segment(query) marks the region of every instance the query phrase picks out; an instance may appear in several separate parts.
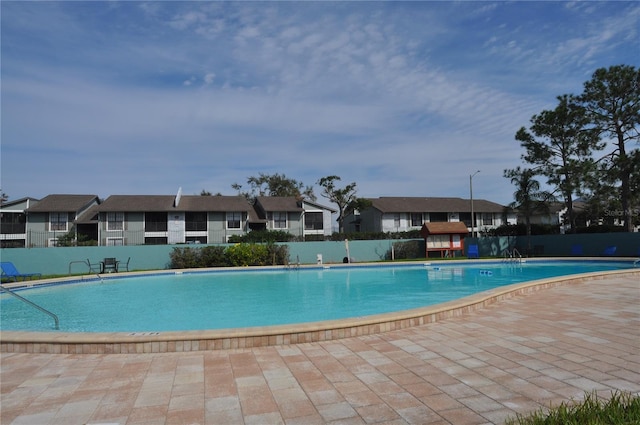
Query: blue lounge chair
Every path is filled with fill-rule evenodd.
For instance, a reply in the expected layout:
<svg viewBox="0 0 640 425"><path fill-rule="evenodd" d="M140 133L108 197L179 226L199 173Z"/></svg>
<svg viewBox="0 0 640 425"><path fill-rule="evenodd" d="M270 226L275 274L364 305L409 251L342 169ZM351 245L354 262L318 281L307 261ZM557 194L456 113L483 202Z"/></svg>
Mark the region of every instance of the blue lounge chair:
<svg viewBox="0 0 640 425"><path fill-rule="evenodd" d="M474 245L476 244L472 245L469 245L468 248L467 257L470 258L479 258L479 252L478 245Z"/></svg>
<svg viewBox="0 0 640 425"><path fill-rule="evenodd" d="M36 277L41 277L41 273L32 273L28 274L20 273L13 264L12 262L1 262L0 266L2 269L1 279L6 279L17 282L22 278L23 280L30 279Z"/></svg>
<svg viewBox="0 0 640 425"><path fill-rule="evenodd" d="M602 254L602 255L609 256L613 256L615 253L617 249L617 247L615 246L610 246L606 247Z"/></svg>
<svg viewBox="0 0 640 425"><path fill-rule="evenodd" d="M583 255L583 250L582 245L573 245L571 251L571 255L574 256Z"/></svg>

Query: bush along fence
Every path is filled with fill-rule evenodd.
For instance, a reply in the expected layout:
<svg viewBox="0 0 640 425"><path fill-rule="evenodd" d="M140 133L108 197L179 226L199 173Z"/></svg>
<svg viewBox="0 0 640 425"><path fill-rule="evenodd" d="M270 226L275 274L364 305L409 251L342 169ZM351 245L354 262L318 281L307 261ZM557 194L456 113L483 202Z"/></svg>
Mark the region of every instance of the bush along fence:
<svg viewBox="0 0 640 425"><path fill-rule="evenodd" d="M299 261L290 259L289 245L277 245L273 243L238 243L230 246L207 246L199 248L189 247L175 247L170 254L170 268L176 269L216 267L234 267L280 265L286 265ZM384 260L417 259L424 257L424 241L413 240L404 242L395 242L383 255Z"/></svg>
<svg viewBox="0 0 640 425"><path fill-rule="evenodd" d="M201 248L183 247L175 247L170 254L170 268L178 269L191 268L220 267L233 267L279 265L286 265L289 261L289 249L287 245L278 245L271 243L264 244L246 243L241 243L225 247L221 246L206 246Z"/></svg>

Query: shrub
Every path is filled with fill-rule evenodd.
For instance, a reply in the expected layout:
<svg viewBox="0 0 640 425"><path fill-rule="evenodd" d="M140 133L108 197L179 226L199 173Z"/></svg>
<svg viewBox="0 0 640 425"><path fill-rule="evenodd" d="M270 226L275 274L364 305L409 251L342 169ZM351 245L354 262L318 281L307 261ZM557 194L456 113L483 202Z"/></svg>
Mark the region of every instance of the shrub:
<svg viewBox="0 0 640 425"><path fill-rule="evenodd" d="M330 240L331 238L324 235L307 235L303 238L296 238L296 240L300 239L300 241L321 241Z"/></svg>
<svg viewBox="0 0 640 425"><path fill-rule="evenodd" d="M526 226L523 222L515 225L510 224L502 225L489 231L483 233L484 236L526 236ZM560 234L560 227L556 225L531 224L531 235L537 235Z"/></svg>
<svg viewBox="0 0 640 425"><path fill-rule="evenodd" d="M57 240L56 246L60 247L83 246L97 246L98 242L95 240L91 240L87 235L81 234L76 234L75 229L71 229L69 232L64 235L58 237Z"/></svg>
<svg viewBox="0 0 640 425"><path fill-rule="evenodd" d="M604 224L602 225L594 225L587 227L580 227L576 229L576 233L611 233L624 232L627 230L622 226Z"/></svg>
<svg viewBox="0 0 640 425"><path fill-rule="evenodd" d="M223 267L229 265L228 260L225 254L225 247L221 246L207 246L200 249L200 267Z"/></svg>
<svg viewBox="0 0 640 425"><path fill-rule="evenodd" d="M424 240L411 240L404 242L397 242L393 244L394 253L394 257L396 260L405 259L412 259L425 258L425 245ZM385 259L390 260L392 257L390 248L385 255Z"/></svg>
<svg viewBox="0 0 640 425"><path fill-rule="evenodd" d="M268 251L265 245L251 244L243 244L230 245L225 251L226 257L231 266L252 266L267 265Z"/></svg>
<svg viewBox="0 0 640 425"><path fill-rule="evenodd" d="M421 239L420 230L410 230L412 231L400 232L365 232L343 233L333 233L329 239L333 241L341 241L345 239L354 240L377 240L400 239Z"/></svg>
<svg viewBox="0 0 640 425"><path fill-rule="evenodd" d="M283 265L289 263L289 247L286 245L279 245L272 243L266 244L268 254L269 264L274 265Z"/></svg>
<svg viewBox="0 0 640 425"><path fill-rule="evenodd" d="M617 391L612 394L611 399L604 401L599 399L596 392L586 393L585 398L582 402L574 403L564 403L547 411L540 410L527 416L517 415L516 419L510 419L506 421L507 425L580 425L584 424L599 425L617 425L636 424L640 423L640 396Z"/></svg>
<svg viewBox="0 0 640 425"><path fill-rule="evenodd" d="M289 255L288 246L284 245L277 245L272 243L266 244L252 244L242 243L227 247L219 246L208 246L201 248L174 248L170 255L170 268L199 268L210 267L243 266L282 265L287 264Z"/></svg>
<svg viewBox="0 0 640 425"><path fill-rule="evenodd" d="M254 230L244 235L234 235L229 238L229 243L262 243L285 242L292 241L296 236L284 231L264 230Z"/></svg>
<svg viewBox="0 0 640 425"><path fill-rule="evenodd" d="M193 268L202 267L200 261L200 250L188 247L186 248L174 248L170 255L170 267L179 269L188 268Z"/></svg>

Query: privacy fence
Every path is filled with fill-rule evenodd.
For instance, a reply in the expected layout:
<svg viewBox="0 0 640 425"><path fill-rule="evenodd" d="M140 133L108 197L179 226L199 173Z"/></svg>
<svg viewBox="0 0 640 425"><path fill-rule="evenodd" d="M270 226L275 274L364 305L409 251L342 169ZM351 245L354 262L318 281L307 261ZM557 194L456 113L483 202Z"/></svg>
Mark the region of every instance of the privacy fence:
<svg viewBox="0 0 640 425"><path fill-rule="evenodd" d="M60 275L89 273L87 262L95 264L108 257L113 257L120 261L126 262L130 257L129 270L153 270L170 268L171 254L174 248L188 248L196 249L208 245L196 244L170 245L102 246L39 248L9 248L0 250L1 261L11 261L23 273L41 273L47 275ZM608 233L604 234L556 235L507 237L465 238L464 245L478 244L480 256L487 258L500 258L508 251L516 249L524 256L541 256L564 257L571 256L578 245L582 256L602 256L608 246L616 246L615 257L640 257L640 233ZM318 264L343 263L347 255L355 262L366 262L387 260L391 258L402 259L424 258L424 239L399 240L389 240L342 241L294 242L287 243L290 264ZM217 244L221 246L228 246L231 244ZM466 255L466 251L457 255Z"/></svg>

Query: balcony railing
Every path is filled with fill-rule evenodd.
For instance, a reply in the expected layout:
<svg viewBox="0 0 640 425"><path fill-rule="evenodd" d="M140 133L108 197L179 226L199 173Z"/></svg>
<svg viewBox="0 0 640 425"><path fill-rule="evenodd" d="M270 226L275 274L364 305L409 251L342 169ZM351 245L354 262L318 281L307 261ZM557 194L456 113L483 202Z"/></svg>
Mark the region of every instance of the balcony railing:
<svg viewBox="0 0 640 425"><path fill-rule="evenodd" d="M22 234L26 233L26 224L24 223L0 223L0 233L3 234Z"/></svg>

